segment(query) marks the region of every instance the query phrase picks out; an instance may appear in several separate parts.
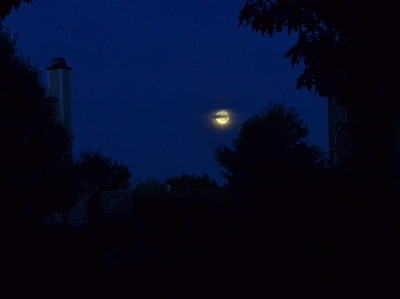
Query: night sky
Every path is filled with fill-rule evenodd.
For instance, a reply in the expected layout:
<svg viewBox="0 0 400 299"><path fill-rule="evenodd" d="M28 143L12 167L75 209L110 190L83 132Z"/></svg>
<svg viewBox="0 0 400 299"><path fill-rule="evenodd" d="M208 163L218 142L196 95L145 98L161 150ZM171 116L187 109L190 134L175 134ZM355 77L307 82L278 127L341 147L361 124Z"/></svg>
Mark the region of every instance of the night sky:
<svg viewBox="0 0 400 299"><path fill-rule="evenodd" d="M84 148L101 149L103 153L128 164L133 175L131 180L153 178L163 181L168 177L185 173L201 175L207 173L220 184L225 184L211 150L224 144L230 147L239 130L241 123L267 105L268 100L278 103L284 102L298 109L311 131L309 140L328 150L327 101L317 97L306 90L297 90L295 84L302 67L291 68L289 60L282 57L294 42L294 37L283 34L271 37L251 32L250 28L237 27L241 0L193 0L159 1L137 0L133 1L81 0L35 0L31 6L23 2L19 10L12 12L2 24L18 35L17 48L38 64L47 86L46 67L51 65L52 57L64 57L72 70L74 154L78 154ZM220 109L226 109L232 112L233 118L230 126L223 129L212 126L211 114Z"/></svg>

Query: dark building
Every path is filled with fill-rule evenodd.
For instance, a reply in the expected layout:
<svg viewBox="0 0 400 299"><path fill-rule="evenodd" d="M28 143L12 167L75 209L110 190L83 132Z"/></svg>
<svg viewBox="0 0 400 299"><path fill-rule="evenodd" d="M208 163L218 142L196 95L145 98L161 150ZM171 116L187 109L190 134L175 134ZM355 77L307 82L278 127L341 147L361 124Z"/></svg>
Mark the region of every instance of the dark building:
<svg viewBox="0 0 400 299"><path fill-rule="evenodd" d="M348 121L348 114L344 106L339 106L336 101L333 99L328 102L328 115L329 137L329 153L330 165L332 169L336 169L340 166L342 166L347 157L349 157L351 150L351 137L349 133L345 127Z"/></svg>

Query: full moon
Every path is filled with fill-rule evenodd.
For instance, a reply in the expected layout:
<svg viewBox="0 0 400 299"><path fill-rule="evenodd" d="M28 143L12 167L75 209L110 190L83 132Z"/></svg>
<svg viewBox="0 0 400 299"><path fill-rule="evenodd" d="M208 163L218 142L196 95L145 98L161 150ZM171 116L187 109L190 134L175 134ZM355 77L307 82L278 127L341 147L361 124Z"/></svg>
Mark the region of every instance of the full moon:
<svg viewBox="0 0 400 299"><path fill-rule="evenodd" d="M229 120L229 116L228 112L224 111L219 111L218 113L217 111L216 117L216 121L220 124L226 124Z"/></svg>

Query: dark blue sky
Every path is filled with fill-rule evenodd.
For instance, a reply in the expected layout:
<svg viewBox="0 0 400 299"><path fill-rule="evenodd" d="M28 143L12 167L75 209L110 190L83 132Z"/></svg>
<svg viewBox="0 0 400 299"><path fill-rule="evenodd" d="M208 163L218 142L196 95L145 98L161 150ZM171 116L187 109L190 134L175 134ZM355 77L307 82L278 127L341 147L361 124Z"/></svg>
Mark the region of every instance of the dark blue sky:
<svg viewBox="0 0 400 299"><path fill-rule="evenodd" d="M301 68L291 69L290 62L282 58L295 39L284 34L272 38L253 32L248 28L238 28L238 17L241 0L154 1L142 0L129 1L49 0L35 0L33 5L22 4L19 10L12 12L2 24L18 35L18 48L37 63L43 75L43 81L47 84L46 66L50 66L52 57L64 57L72 68L73 115L74 151L76 155L84 148L101 149L104 154L129 164L134 179L156 178L162 181L168 177L185 173L208 174L220 184L224 183L213 155L212 149L224 144L230 146L243 121L256 113L270 101L278 103L286 101L288 105L297 108L311 130L309 140L328 150L327 102L304 90L297 90L295 84ZM211 125L210 113L223 108L232 111L235 117L229 129L220 130Z"/></svg>

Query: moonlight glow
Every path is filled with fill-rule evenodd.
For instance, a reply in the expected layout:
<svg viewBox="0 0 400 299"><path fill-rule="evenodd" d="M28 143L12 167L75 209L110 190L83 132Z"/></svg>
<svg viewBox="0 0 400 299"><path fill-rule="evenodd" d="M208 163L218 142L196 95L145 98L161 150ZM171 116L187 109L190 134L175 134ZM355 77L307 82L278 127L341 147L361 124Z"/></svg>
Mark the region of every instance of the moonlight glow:
<svg viewBox="0 0 400 299"><path fill-rule="evenodd" d="M224 111L219 111L218 113L217 111L216 117L216 121L220 124L226 124L229 120L229 116L228 112Z"/></svg>

